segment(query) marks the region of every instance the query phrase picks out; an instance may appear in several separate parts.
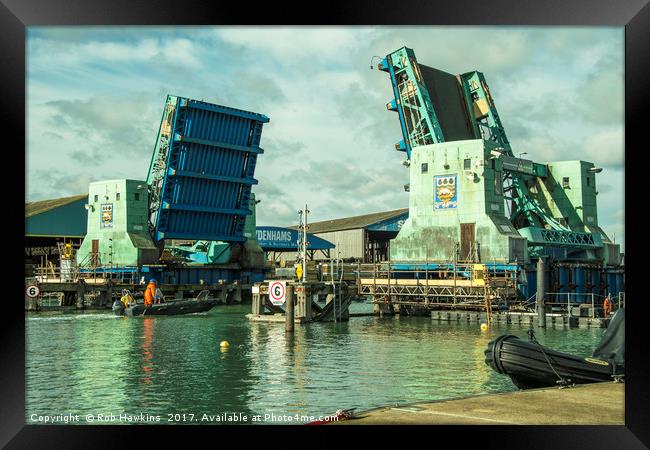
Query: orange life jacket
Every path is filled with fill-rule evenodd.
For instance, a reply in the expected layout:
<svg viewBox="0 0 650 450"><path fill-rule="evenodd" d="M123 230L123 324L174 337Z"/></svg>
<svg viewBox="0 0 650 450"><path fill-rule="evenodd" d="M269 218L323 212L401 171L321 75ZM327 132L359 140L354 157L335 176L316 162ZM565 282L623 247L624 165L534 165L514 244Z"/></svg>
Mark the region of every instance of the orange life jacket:
<svg viewBox="0 0 650 450"><path fill-rule="evenodd" d="M156 288L156 284L154 283L149 283L146 288L144 294L144 302L146 306L152 305L155 297Z"/></svg>
<svg viewBox="0 0 650 450"><path fill-rule="evenodd" d="M610 311L611 313L612 306L610 301L609 298L606 298L604 302L603 308L606 315L609 315Z"/></svg>

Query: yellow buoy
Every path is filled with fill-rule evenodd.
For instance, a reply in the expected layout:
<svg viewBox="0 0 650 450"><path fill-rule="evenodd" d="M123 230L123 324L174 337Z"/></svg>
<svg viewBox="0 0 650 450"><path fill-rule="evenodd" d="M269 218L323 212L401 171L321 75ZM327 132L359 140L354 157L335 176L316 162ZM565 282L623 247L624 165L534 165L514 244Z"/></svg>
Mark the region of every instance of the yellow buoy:
<svg viewBox="0 0 650 450"><path fill-rule="evenodd" d="M488 325L486 323L482 323L480 326L481 331L486 331L488 329Z"/></svg>
<svg viewBox="0 0 650 450"><path fill-rule="evenodd" d="M230 345L228 341L223 341L220 343L220 347L223 348L228 348L229 346Z"/></svg>

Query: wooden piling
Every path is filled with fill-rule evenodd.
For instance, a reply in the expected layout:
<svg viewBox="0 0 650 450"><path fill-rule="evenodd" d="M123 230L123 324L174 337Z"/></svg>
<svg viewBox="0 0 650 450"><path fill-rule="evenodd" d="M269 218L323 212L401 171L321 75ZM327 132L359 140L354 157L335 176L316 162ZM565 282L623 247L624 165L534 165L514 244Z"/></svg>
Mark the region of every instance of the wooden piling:
<svg viewBox="0 0 650 450"><path fill-rule="evenodd" d="M76 308L79 309L83 309L85 306L85 301L86 283L81 278L78 282L77 286L76 299Z"/></svg>
<svg viewBox="0 0 650 450"><path fill-rule="evenodd" d="M264 308L262 299L262 295L260 292L260 285L255 285L252 290L252 314L256 315L260 315L264 313Z"/></svg>
<svg viewBox="0 0 650 450"><path fill-rule="evenodd" d="M285 318L285 332L290 333L294 333L294 287L290 285L286 285Z"/></svg>

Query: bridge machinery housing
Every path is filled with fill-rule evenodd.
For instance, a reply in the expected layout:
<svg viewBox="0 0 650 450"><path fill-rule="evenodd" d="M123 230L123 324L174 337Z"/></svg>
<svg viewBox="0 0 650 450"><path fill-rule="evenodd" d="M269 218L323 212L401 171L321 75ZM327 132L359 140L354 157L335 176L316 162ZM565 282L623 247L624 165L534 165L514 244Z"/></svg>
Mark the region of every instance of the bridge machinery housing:
<svg viewBox="0 0 650 450"><path fill-rule="evenodd" d="M619 245L613 243L598 225L596 175L601 170L588 161L535 162L515 156L483 74L477 71L454 75L418 63L413 50L404 47L386 56L377 67L390 75L394 98L386 104L387 109L398 113L403 137L394 147L405 154L406 160L402 163L410 169L409 198L409 217L390 246L391 265L388 275L394 278L413 278L440 279L448 276L451 264L456 284L471 283L477 272L488 278L508 279L517 285L516 296L520 299L534 295L536 288L535 262L542 257L547 264L546 287L552 295L570 294L597 295L616 294L623 290L623 270ZM397 288L383 292L398 298L401 291ZM485 296L497 300L505 300L495 291ZM443 303L452 301L450 294L436 299ZM459 268L464 264L479 270L475 272ZM460 300L454 293L453 302Z"/></svg>
<svg viewBox="0 0 650 450"><path fill-rule="evenodd" d="M89 189L87 234L77 254L77 262L80 274L103 273L134 283L142 277L155 277L165 285L209 285L229 283L250 283L263 279L264 255L256 240L254 211L256 200L250 188L258 182L254 177L257 156L263 152L260 143L263 124L270 120L264 115L173 95L169 95L165 102L160 126L146 180L113 180L91 183Z"/></svg>

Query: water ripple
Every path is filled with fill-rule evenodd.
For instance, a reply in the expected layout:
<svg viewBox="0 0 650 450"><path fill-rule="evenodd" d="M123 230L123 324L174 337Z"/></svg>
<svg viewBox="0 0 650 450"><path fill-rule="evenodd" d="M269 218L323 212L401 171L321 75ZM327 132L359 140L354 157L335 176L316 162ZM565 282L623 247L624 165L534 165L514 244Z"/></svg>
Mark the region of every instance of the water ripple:
<svg viewBox="0 0 650 450"><path fill-rule="evenodd" d="M440 399L515 390L509 378L494 373L485 365L483 352L488 341L504 331L525 338L527 327L496 328L483 334L476 325L439 323L425 317L393 318L359 317L343 323L320 323L297 327L293 335L286 335L282 324L249 323L244 317L249 310L248 306L217 307L207 314L179 317L120 318L108 313L28 314L26 331L26 414L112 414L222 413L229 412L319 415L350 407L364 409L390 404ZM602 329L547 330L538 332L539 342L562 351L587 355L602 335ZM223 339L230 342L230 348L224 351L218 346ZM371 308L371 305L354 305L358 308Z"/></svg>

